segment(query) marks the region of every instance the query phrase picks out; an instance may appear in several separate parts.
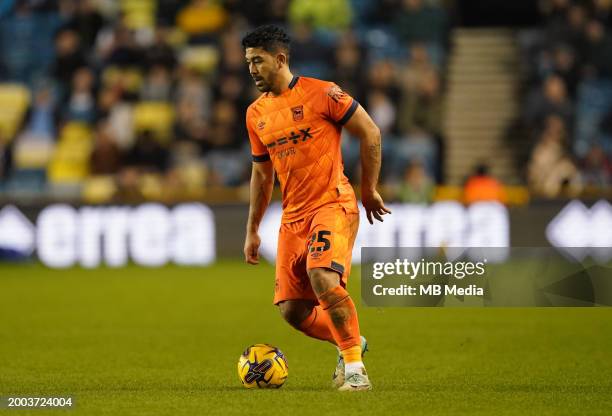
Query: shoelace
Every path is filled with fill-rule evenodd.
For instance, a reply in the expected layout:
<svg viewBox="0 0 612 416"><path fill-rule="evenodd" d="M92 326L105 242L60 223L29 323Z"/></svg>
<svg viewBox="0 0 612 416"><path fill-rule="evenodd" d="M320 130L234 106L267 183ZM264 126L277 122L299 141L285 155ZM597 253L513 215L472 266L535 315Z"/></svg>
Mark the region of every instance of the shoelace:
<svg viewBox="0 0 612 416"><path fill-rule="evenodd" d="M361 375L357 373L355 373L351 375L345 380L351 383L359 383L361 380Z"/></svg>

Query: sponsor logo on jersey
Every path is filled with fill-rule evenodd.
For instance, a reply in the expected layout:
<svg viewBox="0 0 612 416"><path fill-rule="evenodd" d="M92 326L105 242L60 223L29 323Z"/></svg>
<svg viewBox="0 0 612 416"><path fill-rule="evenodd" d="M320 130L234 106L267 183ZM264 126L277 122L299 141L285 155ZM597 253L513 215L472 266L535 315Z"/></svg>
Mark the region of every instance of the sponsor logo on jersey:
<svg viewBox="0 0 612 416"><path fill-rule="evenodd" d="M311 126L303 129L298 129L298 133L291 131L289 135L280 138L272 141L265 146L269 149L278 145L279 146L289 143L296 144L306 141L308 139L313 137L311 133L310 134Z"/></svg>

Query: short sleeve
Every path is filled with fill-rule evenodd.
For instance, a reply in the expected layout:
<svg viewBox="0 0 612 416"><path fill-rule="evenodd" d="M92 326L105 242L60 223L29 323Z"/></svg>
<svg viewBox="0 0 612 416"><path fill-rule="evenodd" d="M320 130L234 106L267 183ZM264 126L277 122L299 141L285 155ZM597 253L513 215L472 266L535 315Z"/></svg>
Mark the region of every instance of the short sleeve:
<svg viewBox="0 0 612 416"><path fill-rule="evenodd" d="M246 122L249 139L251 148L251 152L252 156L254 162L264 162L270 160L270 156L265 146L256 133L252 125L252 119L249 115L249 112L247 112Z"/></svg>
<svg viewBox="0 0 612 416"><path fill-rule="evenodd" d="M325 88L325 93L324 98L326 105L329 118L340 125L344 125L351 117L357 109L360 104L348 94L342 90L339 86L334 83L330 83Z"/></svg>

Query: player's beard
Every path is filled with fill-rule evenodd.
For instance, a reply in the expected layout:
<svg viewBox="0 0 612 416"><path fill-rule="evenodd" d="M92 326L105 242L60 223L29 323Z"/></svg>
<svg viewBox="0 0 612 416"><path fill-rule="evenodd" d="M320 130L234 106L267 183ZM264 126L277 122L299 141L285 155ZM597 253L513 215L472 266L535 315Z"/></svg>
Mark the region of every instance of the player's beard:
<svg viewBox="0 0 612 416"><path fill-rule="evenodd" d="M276 74L271 74L270 73L268 81L263 77L259 77L261 82L259 86L256 79L256 87L259 91L263 93L270 92L275 78Z"/></svg>

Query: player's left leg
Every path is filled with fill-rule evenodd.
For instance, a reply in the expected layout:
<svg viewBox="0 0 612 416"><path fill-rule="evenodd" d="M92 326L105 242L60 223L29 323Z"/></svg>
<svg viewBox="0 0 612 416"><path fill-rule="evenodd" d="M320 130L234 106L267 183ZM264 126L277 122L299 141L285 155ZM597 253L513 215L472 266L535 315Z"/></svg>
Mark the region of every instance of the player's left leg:
<svg viewBox="0 0 612 416"><path fill-rule="evenodd" d="M357 377L360 381L349 384L349 390L363 390L371 388L362 360L362 344L357 313L354 302L345 288L350 271L352 250L358 227L359 219L358 214L340 205L332 205L321 209L312 220L311 226L307 257L307 268L311 286L320 306L329 318L330 324L330 329L343 358L344 364L345 381ZM345 390L346 381L340 390ZM337 382L341 377L333 377Z"/></svg>
<svg viewBox="0 0 612 416"><path fill-rule="evenodd" d="M306 268L306 256L304 252L305 242L308 236L309 226L304 220L292 223L282 224L279 235L276 270L274 304L278 305L281 315L290 325L307 335L314 338L327 341L336 344L329 328L329 318L322 310L320 306L314 306L318 303L316 296L312 290Z"/></svg>
<svg viewBox="0 0 612 416"><path fill-rule="evenodd" d="M358 390L369 390L371 386L362 359L362 340L360 336L358 317L355 305L348 292L340 283L340 275L335 271L324 268L313 268L308 270L309 275L313 289L324 312L329 316L331 323L330 330L341 352L345 367L345 383L338 389L343 391Z"/></svg>
<svg viewBox="0 0 612 416"><path fill-rule="evenodd" d="M314 305L317 303L313 300L303 299L294 299L279 302L278 305L280 313L287 322L296 329L311 337L329 342L335 345L335 341L329 327L329 317L323 312L321 307Z"/></svg>

